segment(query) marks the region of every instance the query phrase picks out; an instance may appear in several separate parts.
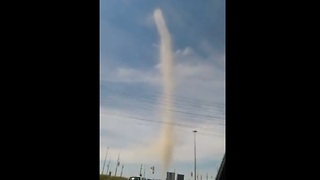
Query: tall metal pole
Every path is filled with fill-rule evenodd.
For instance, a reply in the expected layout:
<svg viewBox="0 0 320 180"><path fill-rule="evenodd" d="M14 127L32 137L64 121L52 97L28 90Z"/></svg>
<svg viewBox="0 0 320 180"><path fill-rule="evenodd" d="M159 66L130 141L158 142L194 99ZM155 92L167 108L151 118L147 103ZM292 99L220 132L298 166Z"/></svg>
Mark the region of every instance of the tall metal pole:
<svg viewBox="0 0 320 180"><path fill-rule="evenodd" d="M154 171L155 167L153 166L151 167L152 171L153 180L154 180Z"/></svg>
<svg viewBox="0 0 320 180"><path fill-rule="evenodd" d="M101 174L103 174L105 166L107 156L109 147L107 147L106 155L104 161L103 168Z"/></svg>
<svg viewBox="0 0 320 180"><path fill-rule="evenodd" d="M142 163L140 167L140 172L139 176L142 177Z"/></svg>
<svg viewBox="0 0 320 180"><path fill-rule="evenodd" d="M122 166L120 177L122 177L123 170L124 166L124 163Z"/></svg>
<svg viewBox="0 0 320 180"><path fill-rule="evenodd" d="M116 166L115 173L115 177L117 173L117 169L120 164L119 160L120 154L120 152L119 152Z"/></svg>
<svg viewBox="0 0 320 180"><path fill-rule="evenodd" d="M107 166L107 175L109 175L109 171L111 159L111 158L110 156L109 162Z"/></svg>
<svg viewBox="0 0 320 180"><path fill-rule="evenodd" d="M196 180L196 135L197 131L195 130L193 131L194 135L194 180Z"/></svg>

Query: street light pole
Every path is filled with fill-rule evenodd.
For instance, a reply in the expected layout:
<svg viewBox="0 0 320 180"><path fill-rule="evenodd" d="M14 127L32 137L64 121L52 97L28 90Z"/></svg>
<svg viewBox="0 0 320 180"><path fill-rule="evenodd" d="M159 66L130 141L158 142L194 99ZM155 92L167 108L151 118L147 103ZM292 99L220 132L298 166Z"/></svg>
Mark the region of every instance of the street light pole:
<svg viewBox="0 0 320 180"><path fill-rule="evenodd" d="M107 147L107 149L105 157L103 166L101 174L103 174L105 168L106 158L107 160L108 151L109 147Z"/></svg>
<svg viewBox="0 0 320 180"><path fill-rule="evenodd" d="M196 135L197 131L195 130L193 131L194 135L194 180L196 180Z"/></svg>

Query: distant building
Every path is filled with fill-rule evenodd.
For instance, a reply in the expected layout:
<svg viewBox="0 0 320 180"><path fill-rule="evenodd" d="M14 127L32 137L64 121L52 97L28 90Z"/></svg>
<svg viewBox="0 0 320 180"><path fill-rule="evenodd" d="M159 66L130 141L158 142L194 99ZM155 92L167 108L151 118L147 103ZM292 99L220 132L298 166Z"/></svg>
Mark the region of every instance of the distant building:
<svg viewBox="0 0 320 180"><path fill-rule="evenodd" d="M175 173L173 172L167 172L167 176L166 180L175 180Z"/></svg>
<svg viewBox="0 0 320 180"><path fill-rule="evenodd" d="M182 174L177 174L177 180L184 180L184 175Z"/></svg>

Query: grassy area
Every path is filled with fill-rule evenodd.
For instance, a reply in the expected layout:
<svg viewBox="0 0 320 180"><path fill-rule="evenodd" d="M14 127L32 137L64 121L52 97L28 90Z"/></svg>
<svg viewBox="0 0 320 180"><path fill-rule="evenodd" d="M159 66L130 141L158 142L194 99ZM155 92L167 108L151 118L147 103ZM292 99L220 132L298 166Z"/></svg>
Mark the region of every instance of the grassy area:
<svg viewBox="0 0 320 180"><path fill-rule="evenodd" d="M109 176L105 175L100 175L100 180L126 180L129 178L123 177Z"/></svg>

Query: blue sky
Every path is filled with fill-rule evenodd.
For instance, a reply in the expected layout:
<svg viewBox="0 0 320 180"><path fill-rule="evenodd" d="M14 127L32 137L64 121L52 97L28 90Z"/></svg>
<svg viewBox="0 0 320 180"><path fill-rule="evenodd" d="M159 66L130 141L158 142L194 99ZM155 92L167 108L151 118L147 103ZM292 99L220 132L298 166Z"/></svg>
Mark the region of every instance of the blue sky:
<svg viewBox="0 0 320 180"><path fill-rule="evenodd" d="M189 179L193 168L193 135L192 130L197 129L197 168L204 178L207 171L210 177L215 175L219 164L225 151L225 58L225 0L203 0L199 1L191 0L170 1L166 0L100 0L100 7L100 135L101 139L100 150L100 156L101 170L107 147L110 147L107 159L111 158L111 170L114 175L115 164L119 151L121 164L125 165L123 175L128 176L138 175L141 162L147 166L146 176L152 178L160 178L159 170L160 166L158 157L144 154L144 150L159 134L162 123L159 115L166 102L159 103L162 96L162 90L161 75L159 69L159 36L153 18L153 13L156 8L161 8L173 42L174 66L174 78L176 86L174 95L176 120L174 128L177 139L170 171L185 174L185 179ZM151 175L150 166L156 166L155 174ZM120 174L121 166L116 174Z"/></svg>

